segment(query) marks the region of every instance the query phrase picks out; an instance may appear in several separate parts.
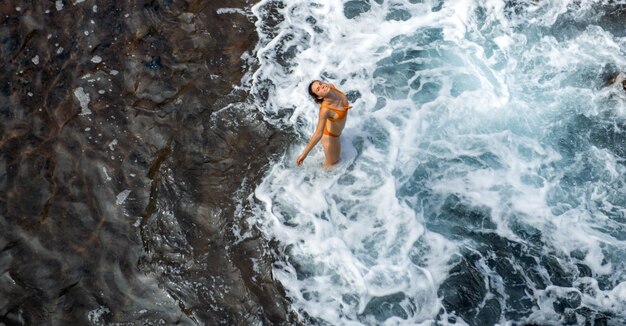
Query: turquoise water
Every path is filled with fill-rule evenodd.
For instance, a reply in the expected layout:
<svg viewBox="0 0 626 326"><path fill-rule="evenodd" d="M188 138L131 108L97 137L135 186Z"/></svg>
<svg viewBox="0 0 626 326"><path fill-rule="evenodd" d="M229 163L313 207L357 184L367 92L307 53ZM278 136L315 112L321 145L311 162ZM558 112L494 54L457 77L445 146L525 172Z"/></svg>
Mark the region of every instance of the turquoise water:
<svg viewBox="0 0 626 326"><path fill-rule="evenodd" d="M379 1L263 1L254 7L261 40L258 50L260 68L252 78L258 106L276 126L294 127L300 138L271 168L254 195L258 210L254 221L268 238L277 240L280 262L273 271L293 301L292 309L313 324L344 325L413 325L417 324L484 325L525 323L548 324L626 324L625 225L626 220L625 161L626 96L620 85L606 85L607 78L625 69L626 30L619 24L621 3L596 1ZM324 157L320 147L311 154L300 170L293 164L315 127L318 109L305 92L309 82L320 77L347 93L353 105L342 139L342 164L328 173L319 167Z"/></svg>

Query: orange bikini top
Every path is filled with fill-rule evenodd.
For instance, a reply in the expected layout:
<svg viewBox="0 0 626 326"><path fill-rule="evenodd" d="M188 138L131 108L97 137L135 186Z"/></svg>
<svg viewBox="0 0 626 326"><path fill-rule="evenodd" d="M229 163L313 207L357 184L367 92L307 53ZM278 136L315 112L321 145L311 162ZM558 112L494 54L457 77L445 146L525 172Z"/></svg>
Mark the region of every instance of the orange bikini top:
<svg viewBox="0 0 626 326"><path fill-rule="evenodd" d="M339 116L336 118L330 118L329 116L328 120L332 122L340 121L346 118L347 116L347 110L353 107L349 105L347 101L346 100L346 104L344 106L344 110L335 109L323 104L319 107L321 108L319 109L326 108L336 113ZM334 90L345 96L345 94L336 88L331 83L330 87Z"/></svg>

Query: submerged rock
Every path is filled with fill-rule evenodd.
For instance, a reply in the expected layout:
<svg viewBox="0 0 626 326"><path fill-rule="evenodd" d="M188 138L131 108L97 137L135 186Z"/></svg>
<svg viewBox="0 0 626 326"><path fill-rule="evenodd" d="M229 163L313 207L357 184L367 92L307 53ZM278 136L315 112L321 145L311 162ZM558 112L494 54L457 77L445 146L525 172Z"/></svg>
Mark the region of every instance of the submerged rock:
<svg viewBox="0 0 626 326"><path fill-rule="evenodd" d="M368 0L352 0L344 3L344 14L346 18L351 19L357 17L366 12L370 11L371 5Z"/></svg>
<svg viewBox="0 0 626 326"><path fill-rule="evenodd" d="M438 296L442 297L442 304L449 313L454 313L473 325L472 321L476 318L478 312L477 308L484 298L487 292L487 286L480 271L475 265L479 257L475 255L470 254L465 257L454 267L450 271L449 276L442 284L437 292Z"/></svg>

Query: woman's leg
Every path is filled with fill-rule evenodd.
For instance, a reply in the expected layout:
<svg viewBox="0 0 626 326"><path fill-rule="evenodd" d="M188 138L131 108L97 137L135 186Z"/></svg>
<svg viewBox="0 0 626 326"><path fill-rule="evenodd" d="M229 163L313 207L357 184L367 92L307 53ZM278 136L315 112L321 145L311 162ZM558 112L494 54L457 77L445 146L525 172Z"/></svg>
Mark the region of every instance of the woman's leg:
<svg viewBox="0 0 626 326"><path fill-rule="evenodd" d="M325 160L323 164L324 168L328 168L338 163L340 159L340 142L339 137L333 137L326 135L324 135L321 140L325 156Z"/></svg>

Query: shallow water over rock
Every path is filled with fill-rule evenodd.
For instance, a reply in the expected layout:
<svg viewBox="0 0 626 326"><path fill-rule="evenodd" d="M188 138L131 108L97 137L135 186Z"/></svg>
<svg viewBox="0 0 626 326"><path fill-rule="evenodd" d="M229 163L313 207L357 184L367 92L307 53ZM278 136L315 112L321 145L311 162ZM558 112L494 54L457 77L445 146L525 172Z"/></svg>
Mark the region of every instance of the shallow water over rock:
<svg viewBox="0 0 626 326"><path fill-rule="evenodd" d="M281 286L271 278L271 246L247 225L249 192L273 155L281 152L290 135L269 125L247 99L245 74L251 72L256 39L249 1L131 1L124 3L61 0L54 2L3 1L0 5L0 136L0 322L19 325L66 324L224 324L293 323Z"/></svg>

